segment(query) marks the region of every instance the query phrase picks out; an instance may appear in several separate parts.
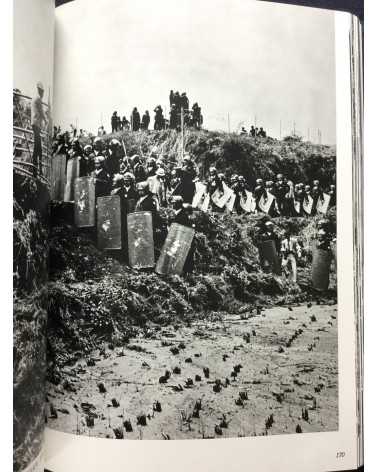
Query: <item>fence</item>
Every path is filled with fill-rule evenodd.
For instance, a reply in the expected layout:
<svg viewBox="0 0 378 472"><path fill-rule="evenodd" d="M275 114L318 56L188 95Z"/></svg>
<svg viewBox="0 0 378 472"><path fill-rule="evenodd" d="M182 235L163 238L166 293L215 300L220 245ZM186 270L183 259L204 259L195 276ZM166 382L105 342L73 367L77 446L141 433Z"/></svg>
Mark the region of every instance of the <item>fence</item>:
<svg viewBox="0 0 378 472"><path fill-rule="evenodd" d="M16 172L36 178L50 186L51 168L51 134L47 130L41 131L42 149L42 157L41 168L36 169L33 160L34 136L31 124L31 98L13 90L13 167ZM43 103L47 116L49 116L50 108L48 104Z"/></svg>

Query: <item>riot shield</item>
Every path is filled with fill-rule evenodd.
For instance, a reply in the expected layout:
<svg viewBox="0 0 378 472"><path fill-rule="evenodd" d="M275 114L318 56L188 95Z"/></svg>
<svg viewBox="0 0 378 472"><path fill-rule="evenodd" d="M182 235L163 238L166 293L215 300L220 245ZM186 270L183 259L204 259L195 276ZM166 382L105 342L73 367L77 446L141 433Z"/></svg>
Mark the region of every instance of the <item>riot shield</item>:
<svg viewBox="0 0 378 472"><path fill-rule="evenodd" d="M97 242L99 249L106 250L122 250L122 230L123 232L121 216L121 203L119 195L111 195L113 196L99 197L97 199Z"/></svg>
<svg viewBox="0 0 378 472"><path fill-rule="evenodd" d="M89 177L76 178L74 184L74 201L75 205L74 216L76 226L80 228L91 227L95 227L95 213L96 209L95 186L93 178Z"/></svg>
<svg viewBox="0 0 378 472"><path fill-rule="evenodd" d="M154 244L153 233L152 216L151 212L135 212L127 215L128 252L129 254L129 263L131 267L136 269L151 268L155 266L154 251Z"/></svg>
<svg viewBox="0 0 378 472"><path fill-rule="evenodd" d="M279 257L277 253L276 245L274 240L268 240L260 243L259 248L260 263L264 271L268 272L272 272L277 275L281 275L281 269Z"/></svg>
<svg viewBox="0 0 378 472"><path fill-rule="evenodd" d="M56 154L52 159L51 184L51 200L63 201L64 197L65 189L66 175L65 170L66 172L66 156L61 154Z"/></svg>
<svg viewBox="0 0 378 472"><path fill-rule="evenodd" d="M75 179L79 177L79 163L78 158L73 158L68 160L67 165L67 173L65 189L64 196L64 202L74 201L74 185Z"/></svg>
<svg viewBox="0 0 378 472"><path fill-rule="evenodd" d="M170 228L168 235L165 242L155 269L158 274L165 275L181 275L194 237L195 232L194 229L175 223L173 223Z"/></svg>
<svg viewBox="0 0 378 472"><path fill-rule="evenodd" d="M327 290L329 285L330 265L331 265L332 255L331 251L326 250L317 248L315 243L313 246L312 277L312 284L315 289L322 291Z"/></svg>

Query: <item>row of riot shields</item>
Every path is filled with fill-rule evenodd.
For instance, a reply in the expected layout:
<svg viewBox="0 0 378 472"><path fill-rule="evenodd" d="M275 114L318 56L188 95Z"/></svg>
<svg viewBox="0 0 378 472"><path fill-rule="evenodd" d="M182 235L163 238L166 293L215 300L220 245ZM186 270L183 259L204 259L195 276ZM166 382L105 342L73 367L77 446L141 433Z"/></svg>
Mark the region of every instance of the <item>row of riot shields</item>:
<svg viewBox="0 0 378 472"><path fill-rule="evenodd" d="M330 272L332 260L334 260L336 265L336 247L332 250L327 250L319 248L314 244L312 248L312 287L319 291L323 291L328 290L330 278ZM271 240L267 240L260 243L258 248L259 252L260 264L263 271L269 273L273 273L276 275L281 275L281 261L276 246L275 241Z"/></svg>
<svg viewBox="0 0 378 472"><path fill-rule="evenodd" d="M74 180L73 191L75 223L78 228L96 228L97 242L99 249L107 251L122 251L127 254L130 266L136 269L142 269L155 268L156 272L162 275L182 274L194 237L194 229L176 223L172 224L156 264L155 259L153 220L151 212L130 212L130 207L123 205L118 195L105 196L96 198L96 191L94 179L90 177L81 177ZM332 252L319 248L314 245L313 250L312 275L312 286L318 290L327 290L329 285L330 268L332 260L335 256ZM258 248L261 267L263 271L281 275L281 262L275 241L268 240L260 243Z"/></svg>
<svg viewBox="0 0 378 472"><path fill-rule="evenodd" d="M94 178L88 177L75 178L74 184L75 223L78 228L96 228L97 244L99 249L107 251L122 251L127 252L130 266L136 269L146 269L155 267L155 271L162 275L181 275L194 238L194 229L176 223L172 224L162 249L158 260L155 265L153 221L151 212L129 212L130 208L123 205L118 195L96 197Z"/></svg>

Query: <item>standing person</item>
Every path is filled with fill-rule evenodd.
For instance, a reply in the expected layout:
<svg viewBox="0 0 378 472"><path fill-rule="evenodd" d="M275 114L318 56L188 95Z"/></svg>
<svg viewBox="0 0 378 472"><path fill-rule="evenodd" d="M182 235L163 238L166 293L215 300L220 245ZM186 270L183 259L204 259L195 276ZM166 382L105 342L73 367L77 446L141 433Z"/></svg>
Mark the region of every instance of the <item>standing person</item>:
<svg viewBox="0 0 378 472"><path fill-rule="evenodd" d="M165 172L163 168L158 168L154 176L148 177L147 181L149 185L150 192L153 194L157 201L159 207L167 207L167 185Z"/></svg>
<svg viewBox="0 0 378 472"><path fill-rule="evenodd" d="M130 123L128 120L127 120L125 116L123 116L122 121L122 129L125 130L129 130L130 126L129 127Z"/></svg>
<svg viewBox="0 0 378 472"><path fill-rule="evenodd" d="M117 113L118 112L114 111L111 118L111 125L112 133L115 133L117 130Z"/></svg>
<svg viewBox="0 0 378 472"><path fill-rule="evenodd" d="M148 130L150 121L150 116L148 110L146 110L142 118L142 129L147 130Z"/></svg>
<svg viewBox="0 0 378 472"><path fill-rule="evenodd" d="M34 136L34 145L32 159L34 167L34 174L36 177L38 169L41 174L42 172L42 146L41 131L44 125L47 125L48 121L45 113L43 109L43 104L42 100L44 95L44 88L42 83L38 81L37 86L37 96L32 100L31 105L31 120L32 128Z"/></svg>
<svg viewBox="0 0 378 472"><path fill-rule="evenodd" d="M141 121L139 112L135 106L132 112L131 119L132 127L132 131L138 131L140 128Z"/></svg>
<svg viewBox="0 0 378 472"><path fill-rule="evenodd" d="M171 90L169 96L169 101L171 107L174 101L174 94L173 90Z"/></svg>
<svg viewBox="0 0 378 472"><path fill-rule="evenodd" d="M293 283L297 283L297 259L301 258L302 253L302 249L297 239L292 234L291 229L287 229L285 233L284 238L281 243L282 267L284 273Z"/></svg>

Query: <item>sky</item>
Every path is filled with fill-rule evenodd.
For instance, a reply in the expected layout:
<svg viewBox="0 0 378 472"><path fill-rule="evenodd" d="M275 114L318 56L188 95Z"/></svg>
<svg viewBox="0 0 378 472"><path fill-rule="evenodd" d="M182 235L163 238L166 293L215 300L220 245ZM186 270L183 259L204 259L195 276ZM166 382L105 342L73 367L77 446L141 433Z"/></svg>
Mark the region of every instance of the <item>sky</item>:
<svg viewBox="0 0 378 472"><path fill-rule="evenodd" d="M119 114L129 116L134 105L142 113L148 108L152 117L154 107L160 103L168 116L170 89L187 92L191 104L197 101L202 108L205 128L227 130L229 117L232 132L255 123L266 128L269 135L279 138L295 131L316 142L320 128L323 143L336 144L336 135L334 14L328 11L248 0L143 0L76 0L56 9L55 62L55 94L54 98L55 122L66 128L71 122L94 133L102 122L109 132L111 115L116 109Z"/></svg>
<svg viewBox="0 0 378 472"><path fill-rule="evenodd" d="M20 89L22 93L31 96L36 96L36 82L41 81L45 88L45 95L44 99L48 100L48 91L50 87L52 96L54 61L54 11L55 9L54 0L14 0L13 4L14 20L14 29L13 80L14 88Z"/></svg>

